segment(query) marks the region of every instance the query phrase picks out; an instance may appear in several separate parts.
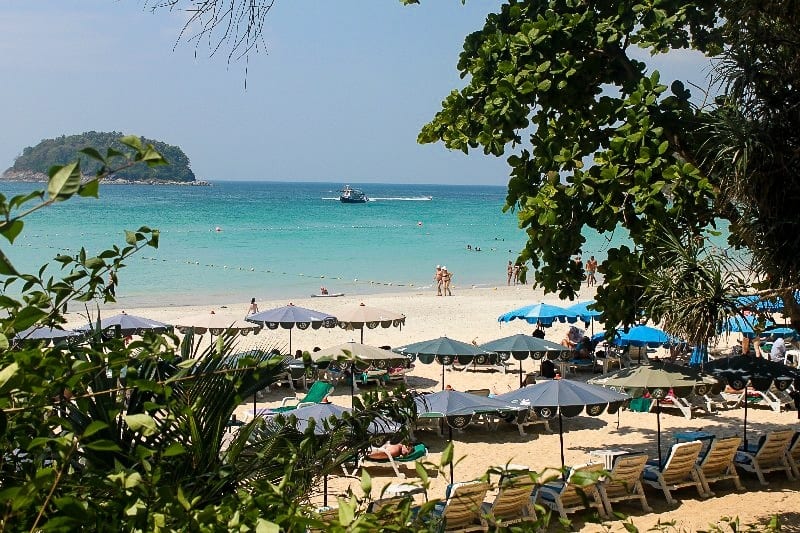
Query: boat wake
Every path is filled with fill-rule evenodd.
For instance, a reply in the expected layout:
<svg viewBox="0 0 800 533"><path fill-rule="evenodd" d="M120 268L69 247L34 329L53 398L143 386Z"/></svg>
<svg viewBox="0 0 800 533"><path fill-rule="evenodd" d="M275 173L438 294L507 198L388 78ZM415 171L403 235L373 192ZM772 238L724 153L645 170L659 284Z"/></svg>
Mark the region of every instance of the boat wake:
<svg viewBox="0 0 800 533"><path fill-rule="evenodd" d="M431 201L433 197L429 196L419 196L415 197L369 197L369 201Z"/></svg>
<svg viewBox="0 0 800 533"><path fill-rule="evenodd" d="M432 201L432 196L418 196L416 197L368 197L367 200L369 202L384 201ZM322 197L321 200L333 200L338 201L341 199L338 197Z"/></svg>

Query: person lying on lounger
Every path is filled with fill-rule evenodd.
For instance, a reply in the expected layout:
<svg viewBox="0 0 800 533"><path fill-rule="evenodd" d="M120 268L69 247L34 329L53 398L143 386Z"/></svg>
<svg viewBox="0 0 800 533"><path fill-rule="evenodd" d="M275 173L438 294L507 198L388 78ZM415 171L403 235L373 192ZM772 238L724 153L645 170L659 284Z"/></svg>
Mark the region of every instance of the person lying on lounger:
<svg viewBox="0 0 800 533"><path fill-rule="evenodd" d="M402 443L394 444L388 441L380 448L373 448L373 451L366 457L373 460L387 460L388 458L387 452L392 457L399 457L405 455L407 455L413 451L413 448Z"/></svg>

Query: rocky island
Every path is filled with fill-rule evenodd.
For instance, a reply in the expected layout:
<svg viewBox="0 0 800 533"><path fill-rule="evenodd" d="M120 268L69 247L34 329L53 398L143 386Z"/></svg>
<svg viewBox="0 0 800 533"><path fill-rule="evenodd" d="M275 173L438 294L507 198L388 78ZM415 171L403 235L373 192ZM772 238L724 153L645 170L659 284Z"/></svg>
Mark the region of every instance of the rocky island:
<svg viewBox="0 0 800 533"><path fill-rule="evenodd" d="M118 140L125 134L117 132L99 132L92 131L74 135L65 135L52 139L43 140L33 147L26 147L15 160L13 166L4 171L0 178L9 181L47 181L49 168L55 165L64 165L79 158L82 172L87 177L94 176L100 166L99 162L78 153L83 148L92 147L103 153L109 147L122 152L127 150ZM190 167L189 159L181 148L161 141L146 138L142 138L143 143L152 145L170 164L166 166L152 167L138 165L124 169L108 177L103 183L149 184L210 185L204 181L198 181Z"/></svg>

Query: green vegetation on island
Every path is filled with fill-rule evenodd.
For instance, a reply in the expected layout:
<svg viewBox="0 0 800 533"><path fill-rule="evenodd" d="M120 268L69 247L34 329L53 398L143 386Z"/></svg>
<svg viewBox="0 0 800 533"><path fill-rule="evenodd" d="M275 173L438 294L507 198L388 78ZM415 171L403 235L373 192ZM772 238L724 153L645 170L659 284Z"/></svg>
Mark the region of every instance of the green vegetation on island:
<svg viewBox="0 0 800 533"><path fill-rule="evenodd" d="M118 132L99 132L91 131L75 135L65 135L52 139L43 140L35 146L25 148L21 155L17 157L12 167L3 172L3 178L22 180L46 180L49 169L54 166L63 165L75 160L75 154L87 147L101 147L123 152L124 147L120 140L125 135ZM138 165L122 169L113 174L112 179L134 182L178 182L195 183L195 176L190 167L189 159L180 147L152 139L142 138L142 143L151 145L168 161L168 165L151 167L144 165ZM81 154L80 159L80 167L84 176L94 176L100 168L100 162Z"/></svg>

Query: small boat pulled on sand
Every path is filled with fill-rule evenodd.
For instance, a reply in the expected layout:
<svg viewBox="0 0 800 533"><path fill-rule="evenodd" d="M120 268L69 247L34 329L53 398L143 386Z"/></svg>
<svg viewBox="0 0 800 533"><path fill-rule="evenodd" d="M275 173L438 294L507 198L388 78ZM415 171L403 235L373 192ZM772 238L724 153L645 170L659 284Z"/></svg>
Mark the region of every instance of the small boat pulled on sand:
<svg viewBox="0 0 800 533"><path fill-rule="evenodd" d="M368 200L367 196L361 190L350 187L350 185L346 185L340 192L340 202L345 203L366 203Z"/></svg>

